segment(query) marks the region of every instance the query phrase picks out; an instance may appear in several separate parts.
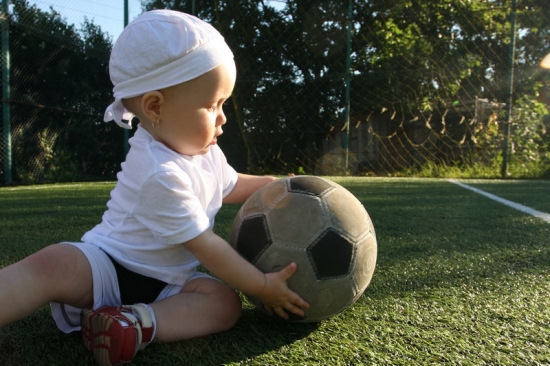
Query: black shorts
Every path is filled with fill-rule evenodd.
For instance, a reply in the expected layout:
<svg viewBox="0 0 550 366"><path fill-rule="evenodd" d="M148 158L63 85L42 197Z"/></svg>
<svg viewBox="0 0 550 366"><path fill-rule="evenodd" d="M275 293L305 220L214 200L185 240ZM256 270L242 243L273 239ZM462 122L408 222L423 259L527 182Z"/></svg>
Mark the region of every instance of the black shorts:
<svg viewBox="0 0 550 366"><path fill-rule="evenodd" d="M144 303L148 304L154 302L162 291L168 284L160 280L145 276L132 271L124 267L107 254L115 269L117 276L120 294L121 302L124 305L130 305L138 303Z"/></svg>

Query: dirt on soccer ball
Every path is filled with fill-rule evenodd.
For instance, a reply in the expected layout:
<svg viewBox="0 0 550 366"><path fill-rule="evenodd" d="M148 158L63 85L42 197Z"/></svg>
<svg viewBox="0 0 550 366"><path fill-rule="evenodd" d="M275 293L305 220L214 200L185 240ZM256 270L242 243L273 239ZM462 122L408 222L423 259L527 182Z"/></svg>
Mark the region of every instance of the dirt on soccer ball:
<svg viewBox="0 0 550 366"><path fill-rule="evenodd" d="M296 273L288 280L289 287L309 302L310 308L306 309L304 318L290 315L290 322L318 322L338 314L357 301L369 284L376 266L377 245L374 227L366 210L357 198L342 186L323 178L312 176L296 176L276 180L254 193L243 205L234 219L231 232L230 244L246 259L265 273L277 271L292 262L296 262L298 266ZM257 299L249 299L262 310L262 305Z"/></svg>

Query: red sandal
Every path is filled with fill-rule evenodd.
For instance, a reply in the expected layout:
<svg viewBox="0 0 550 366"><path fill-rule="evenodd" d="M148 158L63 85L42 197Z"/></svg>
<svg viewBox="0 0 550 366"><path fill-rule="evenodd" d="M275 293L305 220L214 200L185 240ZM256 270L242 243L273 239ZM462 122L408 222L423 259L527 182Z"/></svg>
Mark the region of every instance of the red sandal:
<svg viewBox="0 0 550 366"><path fill-rule="evenodd" d="M97 363L102 366L112 366L125 364L130 362L139 349L143 349L148 344L152 341L154 330L153 323L147 309L141 305L111 307L109 306L102 307L96 310L83 310L81 314L81 332L85 347L94 353L94 357Z"/></svg>

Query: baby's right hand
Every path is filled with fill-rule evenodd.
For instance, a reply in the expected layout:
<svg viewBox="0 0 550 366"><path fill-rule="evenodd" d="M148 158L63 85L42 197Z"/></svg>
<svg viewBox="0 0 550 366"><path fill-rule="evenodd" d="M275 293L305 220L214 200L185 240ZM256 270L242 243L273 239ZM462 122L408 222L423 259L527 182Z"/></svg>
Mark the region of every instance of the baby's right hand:
<svg viewBox="0 0 550 366"><path fill-rule="evenodd" d="M295 272L297 268L297 264L293 262L278 272L264 274L265 281L263 289L257 297L264 305L264 307L268 313L272 314L274 313L286 320L289 318L287 311L299 316L304 316L303 308L308 308L309 304L296 293L288 288L287 281Z"/></svg>

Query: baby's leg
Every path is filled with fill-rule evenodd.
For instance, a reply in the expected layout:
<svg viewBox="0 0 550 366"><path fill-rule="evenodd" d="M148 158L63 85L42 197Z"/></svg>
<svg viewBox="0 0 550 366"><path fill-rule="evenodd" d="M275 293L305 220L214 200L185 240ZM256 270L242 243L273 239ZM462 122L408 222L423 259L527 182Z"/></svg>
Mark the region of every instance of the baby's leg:
<svg viewBox="0 0 550 366"><path fill-rule="evenodd" d="M91 268L85 255L75 246L68 244L56 244L47 247L31 255L20 261L0 270L0 328L30 315L41 307L50 302L59 302L82 308L92 307L93 303L93 289Z"/></svg>
<svg viewBox="0 0 550 366"><path fill-rule="evenodd" d="M199 278L191 281L184 286L179 294L172 296L160 301L150 304L155 314L157 327L155 341L160 342L168 342L189 339L225 331L233 327L241 315L241 302L237 294L223 283L210 278Z"/></svg>

